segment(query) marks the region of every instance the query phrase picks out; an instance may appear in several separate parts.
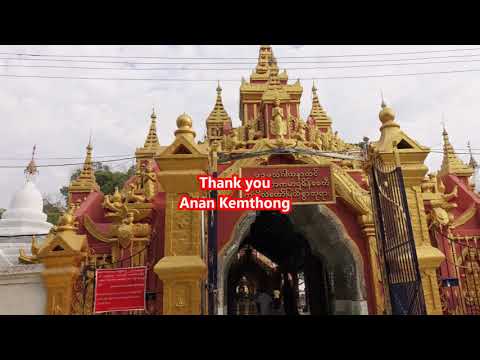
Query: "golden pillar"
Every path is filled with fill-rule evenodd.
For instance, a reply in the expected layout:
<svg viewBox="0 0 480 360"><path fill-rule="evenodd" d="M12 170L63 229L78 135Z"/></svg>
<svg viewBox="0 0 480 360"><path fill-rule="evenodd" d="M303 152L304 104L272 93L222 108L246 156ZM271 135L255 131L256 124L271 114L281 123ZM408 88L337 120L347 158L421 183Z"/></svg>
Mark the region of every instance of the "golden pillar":
<svg viewBox="0 0 480 360"><path fill-rule="evenodd" d="M163 282L164 287L163 304L163 314L168 315L201 315L202 282L206 279L207 268L202 258L201 249L202 228L200 211L178 210L178 203L181 196L186 194L190 197L205 197L200 191L197 176L206 174L208 167L208 153L195 142L195 133L192 129L192 119L187 115L183 114L177 120L177 128L175 132L176 140L155 158L161 170L157 176L166 193L165 230L165 256L155 265L154 270L157 275Z"/></svg>
<svg viewBox="0 0 480 360"><path fill-rule="evenodd" d="M45 268L42 274L47 292L47 305L46 314L51 315L67 315L72 314L72 308L74 296L74 287L79 278L82 262L85 258L87 253L87 240L85 235L77 235L74 223L74 208L72 205L67 212L59 219L58 227L55 227L48 235L43 246L38 251L38 260L44 264Z"/></svg>
<svg viewBox="0 0 480 360"><path fill-rule="evenodd" d="M383 102L379 117L382 124L380 129L382 138L373 146L375 151L385 164L394 164L401 167L404 179L406 196L409 210L424 294L427 314L432 315L441 315L442 311L436 270L445 259L444 254L438 249L432 246L428 231L428 227L421 188L421 184L429 170L424 162L430 150L414 140L401 130L399 125L395 121L395 112Z"/></svg>
<svg viewBox="0 0 480 360"><path fill-rule="evenodd" d="M368 254L371 266L371 280L374 291L375 299L375 315L382 315L385 313L386 303L384 288L382 270L381 260L379 256L378 249L377 240L374 222L371 213L368 215L363 215L358 218L362 228L362 232L367 241L368 249Z"/></svg>

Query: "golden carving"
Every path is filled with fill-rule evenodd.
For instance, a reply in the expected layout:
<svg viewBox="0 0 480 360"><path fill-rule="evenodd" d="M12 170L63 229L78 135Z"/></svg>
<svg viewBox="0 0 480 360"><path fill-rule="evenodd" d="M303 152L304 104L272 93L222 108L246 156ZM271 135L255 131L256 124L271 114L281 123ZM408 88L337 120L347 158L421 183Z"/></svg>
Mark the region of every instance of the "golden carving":
<svg viewBox="0 0 480 360"><path fill-rule="evenodd" d="M31 250L32 256L29 256L26 254L24 249L20 249L19 252L19 262L25 264L35 264L40 262L40 261L37 256L40 248L37 243L35 235L32 235Z"/></svg>
<svg viewBox="0 0 480 360"><path fill-rule="evenodd" d="M284 116L283 110L280 106L280 100L276 97L274 104L275 105L272 111L272 124L271 133L278 139L283 139L287 134L287 124L286 120Z"/></svg>

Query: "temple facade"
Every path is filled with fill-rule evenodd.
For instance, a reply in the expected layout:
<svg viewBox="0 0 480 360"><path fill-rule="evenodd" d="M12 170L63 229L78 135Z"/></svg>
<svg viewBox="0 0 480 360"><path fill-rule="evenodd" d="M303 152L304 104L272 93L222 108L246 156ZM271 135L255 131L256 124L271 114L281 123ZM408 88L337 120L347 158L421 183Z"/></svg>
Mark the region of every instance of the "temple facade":
<svg viewBox="0 0 480 360"><path fill-rule="evenodd" d="M424 162L430 150L403 131L393 109L382 102L379 114L380 135L378 141L349 144L335 131L335 123L321 103L314 83L310 114L305 120L301 117L300 104L303 88L299 81L290 82L286 71L280 72L272 47L261 45L257 65L248 79L240 80L239 127L234 127L231 116L224 108L220 83L213 109L205 121L207 135L204 141L197 140L192 118L184 113L176 119L177 128L168 144L160 144L157 135L157 115L152 113L145 143L136 150L136 174L110 196L99 191L92 166L92 146L88 144L84 165L79 177L70 183L68 209L34 255L23 258L44 265L43 278L48 295L46 309L47 314L93 314L95 269L147 266L146 312L133 312L160 315L180 314L191 315L206 314L213 300L214 314L264 314L258 299L272 302L272 314L392 314L392 288L395 284L385 272L385 250L379 245L385 235L376 218L372 203L371 157L401 169L405 207L410 228L421 299L427 314L480 314L480 273L477 241L480 237L480 219L477 214L480 198L471 183L477 164L465 164L457 156L444 130L444 159L440 172L429 174ZM306 168L315 166L329 167L334 201L294 205L290 214L262 211L219 211L215 216L216 226L211 227L212 214L208 211L184 211L177 209L181 195L204 198L210 195L199 187L197 176L211 174L223 178L238 176L247 168ZM207 284L215 278L216 287L212 298ZM240 196L237 191L219 191L223 195ZM214 244L207 245L207 239L214 239Z"/></svg>

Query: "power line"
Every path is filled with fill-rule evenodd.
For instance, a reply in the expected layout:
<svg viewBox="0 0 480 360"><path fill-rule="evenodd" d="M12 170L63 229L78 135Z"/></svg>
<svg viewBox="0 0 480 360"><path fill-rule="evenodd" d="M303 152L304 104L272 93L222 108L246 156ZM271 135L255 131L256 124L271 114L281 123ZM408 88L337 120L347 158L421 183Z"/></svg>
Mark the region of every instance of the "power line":
<svg viewBox="0 0 480 360"><path fill-rule="evenodd" d="M49 164L37 165L37 167L52 167L73 166L84 165L84 161L80 163L71 163L53 164ZM133 156L131 157L121 158L117 159L103 160L102 162L113 162L124 161L124 163L115 165L113 167L124 165L128 164L128 160L137 159ZM0 165L0 169L6 169L25 168L25 165ZM440 154L444 154L444 152L440 150L432 150L431 148L430 153ZM470 155L470 152L458 152L454 152L458 155ZM325 151L325 153L344 153L339 151ZM480 152L472 152L471 155L480 155Z"/></svg>
<svg viewBox="0 0 480 360"><path fill-rule="evenodd" d="M66 62L89 63L121 64L128 65L207 65L256 65L255 61L243 62L186 62L144 62L122 61L85 60L65 59L54 59L30 58L26 59L20 58L8 58L0 57L0 60L15 61L33 61L56 62ZM463 55L450 55L431 57L410 58L396 59L379 59L357 60L347 60L325 61L281 61L285 64L312 64L335 63L354 63L377 62L411 61L418 60L429 60L449 58L459 58L480 56L480 54L467 54Z"/></svg>
<svg viewBox="0 0 480 360"><path fill-rule="evenodd" d="M239 79L195 79L173 78L115 78L97 77L77 76L33 75L3 74L0 74L0 77L13 78L29 78L52 79L90 80L126 81L147 81L170 82L219 82L217 81L226 82L239 82ZM375 78L390 77L413 76L426 75L449 74L458 73L479 72L480 69L467 69L463 70L456 70L412 73L394 74L362 75L342 76L319 77L297 78L297 79L302 81L325 80L354 79Z"/></svg>
<svg viewBox="0 0 480 360"><path fill-rule="evenodd" d="M72 166L84 165L84 161L80 163L72 163L54 164L50 164L36 165L37 168L53 167ZM4 169L25 168L25 165L0 165L0 169ZM136 159L136 157L128 157L124 158L106 160L103 160L102 163L109 162L113 162L127 160Z"/></svg>
<svg viewBox="0 0 480 360"><path fill-rule="evenodd" d="M66 160L79 159L83 159L86 157L84 156L81 156L77 157L47 157L39 158L35 157L35 160ZM126 154L122 155L104 155L94 156L93 159L106 158L111 158L128 156L131 154ZM31 160L31 156L30 158L1 158L0 156L0 161L23 161L23 160L27 161ZM96 162L102 162L105 160L100 160Z"/></svg>
<svg viewBox="0 0 480 360"><path fill-rule="evenodd" d="M30 68L53 69L63 69L94 70L108 70L131 71L248 71L252 69L245 67L239 68L189 68L185 67L177 68L124 68L100 67L78 66L39 65L9 64L0 64L0 67ZM353 65L331 66L309 67L287 67L284 69L288 71L307 70L339 69L356 68L378 67L395 66L422 65L443 64L466 63L479 62L480 59L473 59L471 60L463 60L424 62L397 63L393 64L371 64Z"/></svg>
<svg viewBox="0 0 480 360"><path fill-rule="evenodd" d="M25 53L0 52L0 55L28 56L35 57L52 57L75 58L73 57L82 58L115 58L138 59L160 59L185 60L208 59L216 60L231 59L237 60L238 59L258 59L258 57L203 57L199 56L193 57L178 57L156 56L135 56L107 55L75 55L53 54ZM356 57L386 56L399 55L406 55L428 53L453 52L462 51L469 51L480 50L480 48L460 48L454 49L413 51L405 52L376 53L362 54L323 55L303 56L276 56L277 59L315 58L333 58Z"/></svg>

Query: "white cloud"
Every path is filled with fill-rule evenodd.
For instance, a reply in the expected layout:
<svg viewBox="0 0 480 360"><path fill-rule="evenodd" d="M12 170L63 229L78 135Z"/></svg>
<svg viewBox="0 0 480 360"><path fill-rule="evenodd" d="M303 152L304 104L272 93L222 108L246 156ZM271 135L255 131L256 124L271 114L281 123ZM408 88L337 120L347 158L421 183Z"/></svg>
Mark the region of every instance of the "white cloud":
<svg viewBox="0 0 480 360"><path fill-rule="evenodd" d="M204 122L215 102L215 83L191 82L119 81L11 78L0 78L0 122L3 136L0 145L1 158L29 158L33 144L37 144L37 158L83 156L90 131L93 131L94 153L98 155L130 154L143 143L148 128L151 106L155 106L158 117L158 133L162 144L171 143L177 116L185 111L191 115L199 138L204 134ZM334 122L334 127L345 140L355 142L367 136L373 140L378 138L380 89L397 113L397 119L404 130L424 145L441 148L441 114L445 113L446 122L452 143L458 148L465 148L469 138L474 148L480 148L480 136L476 130L480 103L475 99L480 90L480 72L455 74L316 81L320 100ZM258 57L258 46L0 46L0 52L50 53L72 55L120 55L184 57ZM89 70L0 67L0 74L27 74L103 77L225 79L238 79L238 82L222 82L224 105L237 125L240 77L248 78L251 70L221 71L145 71ZM316 77L404 73L476 68L475 64L459 64L422 65L391 67L289 71L290 79ZM273 46L276 57L289 56L328 55L401 52L443 47L413 46L294 46ZM42 168L38 181L39 188L46 194L56 193L69 179L71 168ZM10 198L24 179L22 169L0 169L0 207L7 207ZM311 81L303 81L302 113L305 117L310 111ZM119 64L71 63L54 63L63 66L119 67ZM442 158L440 154L430 154L426 164L434 170L438 168ZM310 64L284 64L279 58L279 68L314 66ZM25 164L29 161L12 161L0 160L0 165ZM227 67L252 68L257 61L253 59L249 65L221 65ZM40 61L23 62L23 64L47 65ZM52 160L38 160L38 164L57 162ZM413 55L396 56L396 58L421 57ZM121 61L103 57L102 61ZM143 59L137 62L149 62L154 60ZM330 66L334 64L318 64L318 66ZM321 60L346 60L338 58ZM168 60L155 60L160 63Z"/></svg>

